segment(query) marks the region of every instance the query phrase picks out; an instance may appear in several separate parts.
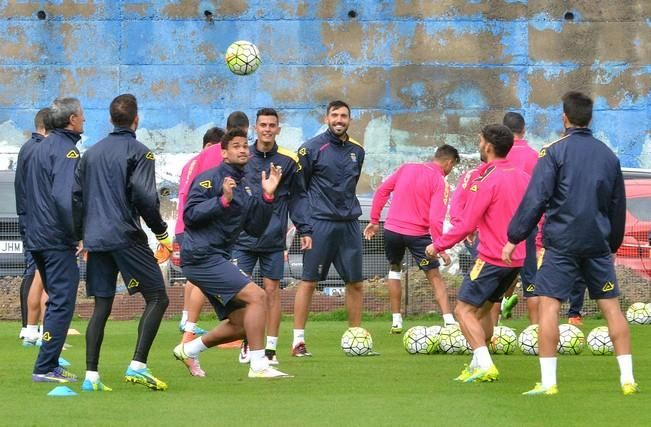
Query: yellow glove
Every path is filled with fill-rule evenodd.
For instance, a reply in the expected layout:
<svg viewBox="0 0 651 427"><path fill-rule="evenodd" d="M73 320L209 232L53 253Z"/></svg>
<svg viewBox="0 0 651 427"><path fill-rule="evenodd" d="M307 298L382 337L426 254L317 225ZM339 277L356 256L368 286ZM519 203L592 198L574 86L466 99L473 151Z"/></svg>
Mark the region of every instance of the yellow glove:
<svg viewBox="0 0 651 427"><path fill-rule="evenodd" d="M156 237L159 242L157 249L154 255L156 259L159 264L166 262L170 257L172 253L173 249L173 241L171 237L166 230L164 233L156 235Z"/></svg>

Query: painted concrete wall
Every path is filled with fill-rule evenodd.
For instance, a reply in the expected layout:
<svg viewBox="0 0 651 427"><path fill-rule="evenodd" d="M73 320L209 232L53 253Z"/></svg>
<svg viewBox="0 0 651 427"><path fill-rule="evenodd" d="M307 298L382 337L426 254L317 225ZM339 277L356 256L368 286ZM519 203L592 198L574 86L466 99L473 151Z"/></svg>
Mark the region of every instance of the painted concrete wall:
<svg viewBox="0 0 651 427"><path fill-rule="evenodd" d="M0 0L0 152L16 152L31 130L34 113L58 95L79 96L87 112L85 144L92 144L109 131L107 107L113 96L128 91L138 96L141 110L140 139L158 152L160 178L174 181L184 160L199 149L202 134L210 126L223 124L228 113L238 108L253 116L257 108L272 106L282 111L281 143L292 149L321 130L325 104L340 97L354 106L351 134L364 143L368 153L359 193L371 190L381 178L403 162L428 158L437 144L452 143L469 155L475 152L477 133L483 124L500 120L505 110L521 111L527 119L529 138L536 147L555 139L561 130L560 96L568 89L584 90L595 98L594 130L619 156L624 166L651 168L651 0L362 0L354 1L212 0L140 1L58 0L42 1ZM264 63L254 75L240 78L227 71L222 55L230 43L241 38L258 44Z"/></svg>

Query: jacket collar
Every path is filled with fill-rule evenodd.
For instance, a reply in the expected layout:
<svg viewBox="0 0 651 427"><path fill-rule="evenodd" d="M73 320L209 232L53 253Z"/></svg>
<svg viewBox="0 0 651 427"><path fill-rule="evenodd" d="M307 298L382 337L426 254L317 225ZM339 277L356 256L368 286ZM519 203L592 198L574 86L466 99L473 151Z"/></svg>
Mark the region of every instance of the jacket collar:
<svg viewBox="0 0 651 427"><path fill-rule="evenodd" d="M329 141L329 142L340 145L343 145L348 142L349 137L347 133L346 136L346 140L344 141L334 134L328 129L325 133L326 136Z"/></svg>
<svg viewBox="0 0 651 427"><path fill-rule="evenodd" d="M568 128L564 131L566 135L579 134L585 134L592 135L592 131L590 128L584 127L579 128L575 127L571 127L573 128Z"/></svg>
<svg viewBox="0 0 651 427"><path fill-rule="evenodd" d="M52 130L51 134L58 135L62 137L66 138L72 141L76 144L81 138L81 134L73 131L62 128L59 128Z"/></svg>
<svg viewBox="0 0 651 427"><path fill-rule="evenodd" d="M223 170L234 179L238 181L243 178L245 174L244 169L244 168L237 166L231 164L224 161L223 163L222 161Z"/></svg>
<svg viewBox="0 0 651 427"><path fill-rule="evenodd" d="M264 158L275 155L278 151L278 147L277 143L274 143L274 144L270 151L266 152L265 152L258 150L257 145L258 141L256 140L255 144L253 146L253 154L256 156Z"/></svg>
<svg viewBox="0 0 651 427"><path fill-rule="evenodd" d="M32 132L31 137L32 140L38 142L42 141L45 137L41 134L36 132Z"/></svg>
<svg viewBox="0 0 651 427"><path fill-rule="evenodd" d="M132 135L135 139L136 133L132 129L123 127L115 127L111 135L119 135L128 134Z"/></svg>

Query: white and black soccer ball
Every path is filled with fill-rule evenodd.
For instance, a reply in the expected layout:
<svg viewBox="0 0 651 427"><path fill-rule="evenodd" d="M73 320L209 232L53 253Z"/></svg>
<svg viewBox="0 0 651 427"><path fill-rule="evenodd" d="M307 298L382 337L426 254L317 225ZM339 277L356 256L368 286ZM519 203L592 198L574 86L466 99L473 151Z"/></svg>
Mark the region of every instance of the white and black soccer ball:
<svg viewBox="0 0 651 427"><path fill-rule="evenodd" d="M579 328L570 324L561 324L559 327L559 341L557 347L557 351L559 354L570 355L576 355L581 353L585 346L585 336Z"/></svg>
<svg viewBox="0 0 651 427"><path fill-rule="evenodd" d="M440 343L440 334L442 327L438 325L434 325L426 328L427 330L427 335L431 338L434 343L432 350L429 354L435 354L441 352Z"/></svg>
<svg viewBox="0 0 651 427"><path fill-rule="evenodd" d="M539 327L537 324L533 324L524 329L520 334L518 338L518 346L522 352L526 355L538 355L539 350L538 343L538 331Z"/></svg>
<svg viewBox="0 0 651 427"><path fill-rule="evenodd" d="M229 46L225 55L225 61L230 71L238 75L247 75L251 74L257 70L261 63L260 53L257 47L253 43L246 41L236 41Z"/></svg>
<svg viewBox="0 0 651 427"><path fill-rule="evenodd" d="M472 350L458 325L450 325L442 328L440 334L440 347L442 352L449 354L471 354Z"/></svg>
<svg viewBox="0 0 651 427"><path fill-rule="evenodd" d="M639 325L651 323L651 305L639 302L631 305L628 309L626 313L626 317L628 322L632 324L639 324Z"/></svg>
<svg viewBox="0 0 651 427"><path fill-rule="evenodd" d="M436 344L428 333L426 326L415 326L406 331L403 336L403 344L406 351L410 354L427 354L432 352Z"/></svg>
<svg viewBox="0 0 651 427"><path fill-rule="evenodd" d="M488 346L491 353L496 354L510 354L514 353L518 345L518 338L514 330L505 326L496 326Z"/></svg>
<svg viewBox="0 0 651 427"><path fill-rule="evenodd" d="M359 327L351 327L344 332L341 339L341 348L347 356L363 356L368 355L372 352L373 342L371 335L366 329Z"/></svg>
<svg viewBox="0 0 651 427"><path fill-rule="evenodd" d="M587 344L591 351L593 355L612 355L614 352L614 348L613 344L609 335L608 326L600 326L595 328L588 334L587 339Z"/></svg>

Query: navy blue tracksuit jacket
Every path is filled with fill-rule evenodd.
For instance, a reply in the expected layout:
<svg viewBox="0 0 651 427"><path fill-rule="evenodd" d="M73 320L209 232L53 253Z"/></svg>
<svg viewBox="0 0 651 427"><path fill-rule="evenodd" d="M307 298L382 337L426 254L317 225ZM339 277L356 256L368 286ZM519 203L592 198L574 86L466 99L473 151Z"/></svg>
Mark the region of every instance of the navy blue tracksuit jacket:
<svg viewBox="0 0 651 427"><path fill-rule="evenodd" d="M265 171L268 177L270 170L270 163L282 167L282 179L275 193L273 216L264 233L259 237L254 237L243 231L240 236L235 246L238 249L259 252L278 252L286 249L285 241L288 223L288 212L300 235L311 235L312 229L310 224L309 201L307 197L302 170L296 154L275 144L269 152L258 151L256 143L252 150L252 154L244 169L246 183L256 195L262 196L261 177L261 172Z"/></svg>
<svg viewBox="0 0 651 427"><path fill-rule="evenodd" d="M185 233L181 253L182 264L197 264L217 254L229 259L233 246L242 230L253 236L262 236L273 214L273 204L264 200L261 195L254 194L244 179L245 171L241 168L225 162L200 174L192 182L184 210ZM227 206L222 202L223 182L226 177L232 177L237 185L233 190L233 198Z"/></svg>
<svg viewBox="0 0 651 427"><path fill-rule="evenodd" d="M518 243L526 238L544 213L545 219L542 233L544 246L560 253L585 257L600 257L616 252L623 240L626 211L625 187L619 161L613 152L604 143L593 137L591 130L587 128L571 128L565 137L542 148L526 193L508 229L508 240L513 243Z"/></svg>
<svg viewBox="0 0 651 427"><path fill-rule="evenodd" d="M30 251L66 249L74 248L81 238L79 218L73 218L73 200L72 191L75 171L80 157L76 144L80 139L80 134L64 129L55 129L33 149L29 165L16 175L16 180L24 184L24 190L19 189L16 195L17 201L23 203L25 238L25 248Z"/></svg>
<svg viewBox="0 0 651 427"><path fill-rule="evenodd" d="M328 130L306 142L298 150L299 160L303 170L310 203L312 218L317 220L346 221L358 219L361 214L361 208L356 195L356 187L360 176L365 154L364 148L357 142L352 139L344 142Z"/></svg>
<svg viewBox="0 0 651 427"><path fill-rule="evenodd" d="M32 155L35 148L45 137L43 135L34 132L29 140L25 142L19 151L17 159L14 185L16 197L16 210L18 217L20 233L23 241L25 240L25 229L26 199L25 185L27 174L27 170L32 162ZM21 197L18 197L19 193Z"/></svg>
<svg viewBox="0 0 651 427"><path fill-rule="evenodd" d="M80 163L75 180L75 197L83 200L83 213L84 247L90 251L109 251L127 248L136 243L147 243L147 238L141 226L140 216L155 234L160 235L166 233L167 227L160 214L160 205L155 178L155 156L145 145L138 141L133 130L126 128L116 128L113 132L86 151Z"/></svg>

